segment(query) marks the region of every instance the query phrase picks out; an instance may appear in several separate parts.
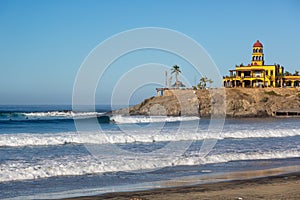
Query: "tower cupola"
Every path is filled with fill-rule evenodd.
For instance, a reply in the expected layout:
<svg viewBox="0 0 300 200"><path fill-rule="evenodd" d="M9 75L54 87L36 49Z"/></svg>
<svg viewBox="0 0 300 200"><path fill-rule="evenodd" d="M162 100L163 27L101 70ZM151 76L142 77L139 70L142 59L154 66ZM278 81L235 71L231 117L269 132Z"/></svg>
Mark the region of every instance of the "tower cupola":
<svg viewBox="0 0 300 200"><path fill-rule="evenodd" d="M262 43L258 40L253 44L252 61L251 65L256 66L263 66L264 64L264 60L263 47Z"/></svg>

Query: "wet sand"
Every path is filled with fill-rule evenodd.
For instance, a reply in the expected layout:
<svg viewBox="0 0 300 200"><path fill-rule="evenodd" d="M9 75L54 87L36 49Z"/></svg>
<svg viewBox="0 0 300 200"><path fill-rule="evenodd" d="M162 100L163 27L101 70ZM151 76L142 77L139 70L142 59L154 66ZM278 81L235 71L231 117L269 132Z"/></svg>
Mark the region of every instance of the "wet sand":
<svg viewBox="0 0 300 200"><path fill-rule="evenodd" d="M247 176L256 176L250 172L245 172L235 173L228 178L238 178L235 176L240 176L247 179L242 180L224 181L213 183L193 185L194 186L185 186L165 188L133 192L128 192L110 193L97 196L72 198L70 199L89 200L107 199L112 200L169 200L173 199L177 200L206 199L234 199L238 200L247 199L300 199L300 172L287 173L282 174L280 170L276 169L274 170L260 170L257 175L270 175L270 176L258 178L247 178ZM271 175L276 173L281 175Z"/></svg>

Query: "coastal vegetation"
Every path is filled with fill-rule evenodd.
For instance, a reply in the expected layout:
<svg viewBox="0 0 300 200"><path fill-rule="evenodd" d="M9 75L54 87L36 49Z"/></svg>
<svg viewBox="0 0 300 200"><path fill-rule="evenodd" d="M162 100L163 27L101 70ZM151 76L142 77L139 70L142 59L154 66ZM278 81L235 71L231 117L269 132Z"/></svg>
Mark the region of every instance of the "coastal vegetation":
<svg viewBox="0 0 300 200"><path fill-rule="evenodd" d="M263 93L270 95L279 96L281 96L272 90L270 91L266 91Z"/></svg>
<svg viewBox="0 0 300 200"><path fill-rule="evenodd" d="M179 88L180 84L179 79L178 81L178 76L181 72L180 67L178 65L174 65L171 70L171 74L175 74L175 79L176 79L175 83L175 87L178 88Z"/></svg>
<svg viewBox="0 0 300 200"><path fill-rule="evenodd" d="M201 78L199 84L197 85L198 89L206 89L207 87L207 83L211 84L214 82L210 79L209 79L205 76Z"/></svg>

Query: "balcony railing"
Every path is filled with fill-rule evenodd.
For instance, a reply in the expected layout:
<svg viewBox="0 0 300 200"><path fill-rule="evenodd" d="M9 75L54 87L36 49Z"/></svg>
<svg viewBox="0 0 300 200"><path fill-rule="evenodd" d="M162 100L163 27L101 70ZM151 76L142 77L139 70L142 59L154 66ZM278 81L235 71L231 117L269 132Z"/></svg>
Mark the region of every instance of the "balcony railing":
<svg viewBox="0 0 300 200"><path fill-rule="evenodd" d="M251 75L253 76L249 75L245 76L233 75L229 76L231 75L227 76L222 77L224 78L261 78L270 79L268 77L270 76L265 76L262 74L263 75L255 74Z"/></svg>
<svg viewBox="0 0 300 200"><path fill-rule="evenodd" d="M265 77L262 75L254 75L250 76L252 75L248 76L250 75L246 76L241 76L235 75L237 76L233 76L230 78L263 78ZM266 76L265 76L266 79L268 77Z"/></svg>

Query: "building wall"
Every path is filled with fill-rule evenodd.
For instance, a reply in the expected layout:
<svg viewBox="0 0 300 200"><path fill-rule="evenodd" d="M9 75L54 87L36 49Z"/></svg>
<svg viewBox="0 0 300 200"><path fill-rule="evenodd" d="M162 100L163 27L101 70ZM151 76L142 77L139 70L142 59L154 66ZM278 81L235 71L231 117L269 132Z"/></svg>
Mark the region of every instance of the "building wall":
<svg viewBox="0 0 300 200"><path fill-rule="evenodd" d="M246 86L251 87L255 87L260 85L267 86L276 86L276 78L279 71L278 67L274 65L265 65L261 66L255 65L257 66L244 66L236 67L236 72L235 76L231 77L227 77L222 81L234 81L242 84L238 85L244 87ZM236 86L236 84L233 85Z"/></svg>

